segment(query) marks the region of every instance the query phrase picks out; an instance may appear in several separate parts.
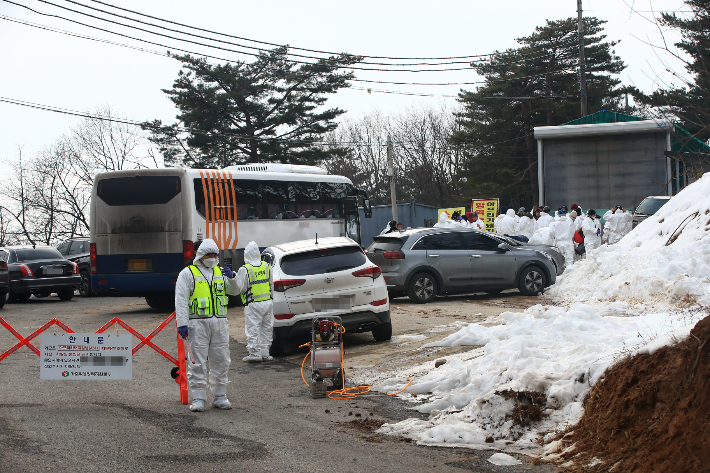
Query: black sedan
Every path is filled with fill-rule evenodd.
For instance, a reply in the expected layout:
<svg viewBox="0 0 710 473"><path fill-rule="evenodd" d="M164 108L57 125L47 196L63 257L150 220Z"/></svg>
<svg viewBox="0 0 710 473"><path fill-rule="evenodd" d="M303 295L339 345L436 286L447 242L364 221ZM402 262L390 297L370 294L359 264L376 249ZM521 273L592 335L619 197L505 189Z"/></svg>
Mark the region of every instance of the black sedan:
<svg viewBox="0 0 710 473"><path fill-rule="evenodd" d="M0 248L0 251L7 252L7 264L9 272L9 285L8 302L27 301L33 293L36 297L46 297L55 292L61 300L71 300L81 281L78 265L64 258L55 248L48 246L12 246L10 247Z"/></svg>
<svg viewBox="0 0 710 473"><path fill-rule="evenodd" d="M9 254L7 250L0 249L0 309L4 306L7 296L9 289L9 281L7 261Z"/></svg>

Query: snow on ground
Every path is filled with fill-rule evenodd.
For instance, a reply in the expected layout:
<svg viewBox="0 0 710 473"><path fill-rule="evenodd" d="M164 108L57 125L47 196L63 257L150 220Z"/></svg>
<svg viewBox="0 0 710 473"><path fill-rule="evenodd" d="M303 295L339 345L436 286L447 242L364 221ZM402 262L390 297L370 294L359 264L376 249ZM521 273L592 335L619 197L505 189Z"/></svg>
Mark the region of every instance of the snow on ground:
<svg viewBox="0 0 710 473"><path fill-rule="evenodd" d="M694 299L705 303L710 302L710 204L710 172L687 187L675 196L654 215L645 220L615 245L601 247L568 269L547 292L548 297L560 302L585 301L606 311L630 311L639 313L658 303L671 304ZM618 301L617 307L603 307L613 301Z"/></svg>
<svg viewBox="0 0 710 473"><path fill-rule="evenodd" d="M472 346L472 352L448 356L444 365L434 369L434 362L395 368L369 378L361 372L359 382L375 382L374 390L396 392L402 388L403 376L416 376L414 382L402 397L416 403L415 409L430 416L427 420L412 418L396 423L383 425L379 432L413 438L423 445L462 446L541 453L541 444L552 439L553 433L575 424L583 412L582 401L591 387L619 356L636 352L651 353L663 346L685 338L693 326L705 314L681 309L694 301L710 303L710 175L706 175L674 197L655 215L640 224L616 245L602 247L568 269L547 292L546 297L560 306L535 306L521 313L507 312L501 315L501 325L469 324L442 340L425 345L421 348ZM514 424L512 413L517 403L514 397L502 395L506 390L541 392L546 400L541 420L527 425Z"/></svg>

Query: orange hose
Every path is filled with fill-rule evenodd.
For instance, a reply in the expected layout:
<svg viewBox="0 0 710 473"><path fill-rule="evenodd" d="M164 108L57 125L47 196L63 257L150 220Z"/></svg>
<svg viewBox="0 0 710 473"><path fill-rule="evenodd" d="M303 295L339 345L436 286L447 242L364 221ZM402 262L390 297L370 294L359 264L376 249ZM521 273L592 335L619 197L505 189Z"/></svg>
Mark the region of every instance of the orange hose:
<svg viewBox="0 0 710 473"><path fill-rule="evenodd" d="M410 380L403 389L397 392L389 394L369 394L372 386L365 385L348 388L344 388L339 390L335 390L328 393L328 398L336 400L342 400L355 399L359 397L384 397L393 396L401 393L409 387L413 381L414 377L405 377ZM302 361L301 370L302 379L306 385L310 387L310 384L305 380L304 371L305 362L309 355L311 355L313 350L311 348ZM345 384L344 356L342 343L341 345L341 369L343 387ZM310 342L305 344L298 347L310 346ZM353 392L359 390L359 392Z"/></svg>

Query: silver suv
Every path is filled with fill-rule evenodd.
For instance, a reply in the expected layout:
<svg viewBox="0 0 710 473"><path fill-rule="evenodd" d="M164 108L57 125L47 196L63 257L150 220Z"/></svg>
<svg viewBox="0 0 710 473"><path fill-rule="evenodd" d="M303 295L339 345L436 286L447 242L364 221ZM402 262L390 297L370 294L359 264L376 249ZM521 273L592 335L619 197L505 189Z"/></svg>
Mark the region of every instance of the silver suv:
<svg viewBox="0 0 710 473"><path fill-rule="evenodd" d="M564 258L557 248L543 245L531 245L500 235L484 231L462 228L423 228L377 236L366 251L368 258L382 269L384 278L392 298L406 294L415 302L425 303L442 294L466 293L478 291L496 293L506 289L517 288L525 295L536 295L554 283L564 266Z"/></svg>

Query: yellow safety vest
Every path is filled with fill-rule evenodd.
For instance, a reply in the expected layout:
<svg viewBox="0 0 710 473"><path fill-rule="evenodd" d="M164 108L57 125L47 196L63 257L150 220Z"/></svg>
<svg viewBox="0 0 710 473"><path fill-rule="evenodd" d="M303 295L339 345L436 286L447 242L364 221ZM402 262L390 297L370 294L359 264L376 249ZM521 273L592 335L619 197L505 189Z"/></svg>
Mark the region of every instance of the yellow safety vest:
<svg viewBox="0 0 710 473"><path fill-rule="evenodd" d="M189 318L193 319L217 317L226 317L227 311L228 298L226 294L225 282L220 268L215 266L211 286L208 282L202 271L194 265L189 266L194 279L194 289L189 299L190 313Z"/></svg>
<svg viewBox="0 0 710 473"><path fill-rule="evenodd" d="M252 302L257 302L271 299L271 291L269 282L270 276L270 269L268 263L262 261L260 266L254 266L248 263L244 264L245 269L246 268L249 280L249 287L246 292L241 295L243 304L247 305Z"/></svg>

